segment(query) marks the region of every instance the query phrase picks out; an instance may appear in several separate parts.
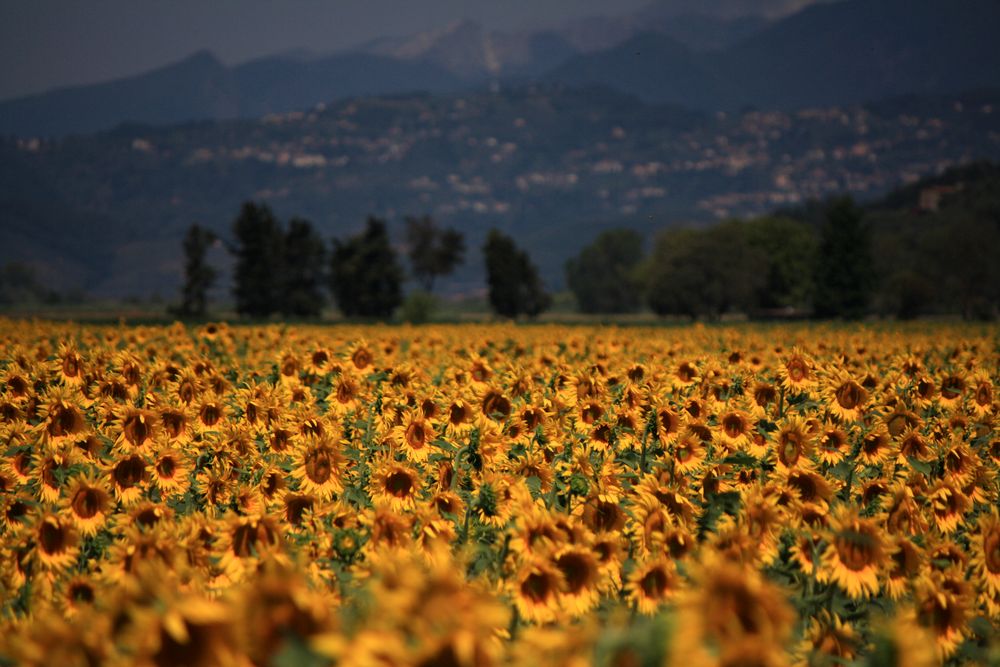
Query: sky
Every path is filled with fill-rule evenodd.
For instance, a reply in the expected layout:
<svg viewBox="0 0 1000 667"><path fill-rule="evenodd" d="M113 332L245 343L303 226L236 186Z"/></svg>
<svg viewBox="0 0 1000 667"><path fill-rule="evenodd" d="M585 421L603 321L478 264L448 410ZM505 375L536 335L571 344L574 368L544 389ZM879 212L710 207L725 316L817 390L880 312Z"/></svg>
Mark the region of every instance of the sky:
<svg viewBox="0 0 1000 667"><path fill-rule="evenodd" d="M265 55L299 49L323 53L346 49L376 37L414 33L439 27L457 19L472 19L492 29L520 29L541 27L584 16L625 14L649 4L651 0L0 0L0 100L64 86L97 82L138 73L176 61L204 48L212 51L224 62L234 64ZM677 12L697 11L729 16L759 13L776 15L812 0L657 0Z"/></svg>

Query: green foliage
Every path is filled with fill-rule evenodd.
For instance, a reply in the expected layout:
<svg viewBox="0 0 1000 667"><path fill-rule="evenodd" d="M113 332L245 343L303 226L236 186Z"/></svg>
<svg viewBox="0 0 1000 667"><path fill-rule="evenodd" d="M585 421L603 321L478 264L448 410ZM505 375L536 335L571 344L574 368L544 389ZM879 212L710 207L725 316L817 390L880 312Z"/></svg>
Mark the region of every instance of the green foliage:
<svg viewBox="0 0 1000 667"><path fill-rule="evenodd" d="M283 249L283 279L281 309L282 315L298 317L318 317L325 302L322 291L326 253L324 242L309 221L299 218L295 218L290 221L284 240Z"/></svg>
<svg viewBox="0 0 1000 667"><path fill-rule="evenodd" d="M801 311L810 307L814 289L812 270L817 258L818 240L814 230L806 224L784 217L766 216L747 221L745 230L748 243L767 259L767 267L764 282L755 296L755 306L760 309L794 308Z"/></svg>
<svg viewBox="0 0 1000 667"><path fill-rule="evenodd" d="M635 312L641 305L641 291L636 271L643 254L641 235L630 229L616 229L603 232L574 258L568 260L565 267L567 284L576 297L580 310L587 313L616 313Z"/></svg>
<svg viewBox="0 0 1000 667"><path fill-rule="evenodd" d="M257 204L248 201L244 203L238 216L233 224L234 235L236 240L234 278L234 293L237 313L256 318L264 318L280 309L280 280L282 260L283 233L270 208L265 203Z"/></svg>
<svg viewBox="0 0 1000 667"><path fill-rule="evenodd" d="M206 263L207 250L218 239L212 231L203 228L196 223L189 227L183 241L183 250L185 258L185 280L182 290L182 301L176 312L181 318L201 318L206 315L207 303L207 292L215 281L217 274L216 270Z"/></svg>
<svg viewBox="0 0 1000 667"><path fill-rule="evenodd" d="M713 318L729 311L749 312L755 305L755 298L766 283L768 268L767 258L760 249L749 242L746 225L737 221L723 223L706 230L669 230L659 237L644 272L646 278L648 303L655 312L662 315L673 314Z"/></svg>
<svg viewBox="0 0 1000 667"><path fill-rule="evenodd" d="M856 319L866 315L874 283L872 265L870 230L863 220L863 212L849 196L832 200L827 208L824 223L820 232L819 256L816 263L815 279L816 287L814 310L817 316Z"/></svg>
<svg viewBox="0 0 1000 667"><path fill-rule="evenodd" d="M433 294L422 290L415 290L407 295L402 305L400 315L403 320L415 324L419 324L428 322L437 308L438 303Z"/></svg>
<svg viewBox="0 0 1000 667"><path fill-rule="evenodd" d="M512 238L495 229L491 229L483 249L489 289L489 301L494 312L504 317L513 318L523 313L533 318L551 305L551 298L544 290L537 269L526 252L518 248Z"/></svg>
<svg viewBox="0 0 1000 667"><path fill-rule="evenodd" d="M344 241L334 240L330 279L330 286L339 307L345 316L356 317L389 318L402 302L402 291L403 271L391 246L385 222L374 217L369 217L363 232Z"/></svg>
<svg viewBox="0 0 1000 667"><path fill-rule="evenodd" d="M432 292L436 277L450 274L462 262L465 249L464 237L460 232L452 228L440 229L431 217L426 215L421 217L406 217L407 251L410 260L412 273L426 292Z"/></svg>

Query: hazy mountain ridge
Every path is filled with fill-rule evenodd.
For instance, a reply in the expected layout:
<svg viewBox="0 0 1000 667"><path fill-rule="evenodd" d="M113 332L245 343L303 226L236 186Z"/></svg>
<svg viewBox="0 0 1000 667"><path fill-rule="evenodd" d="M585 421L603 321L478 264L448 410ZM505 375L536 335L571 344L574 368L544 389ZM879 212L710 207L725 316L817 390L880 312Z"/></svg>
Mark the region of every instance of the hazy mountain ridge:
<svg viewBox="0 0 1000 667"><path fill-rule="evenodd" d="M712 111L746 108L786 109L853 104L891 95L955 93L980 87L1000 86L1000 49L995 49L995 35L1000 33L1000 3L990 0L847 0L814 5L773 22L751 16L728 19L673 13L658 4L624 17L595 17L535 31L490 31L471 21L458 21L431 32L371 41L354 52L312 57L300 54L267 57L229 68L205 51L154 72L109 83L60 90L0 103L0 133L21 136L58 136L96 131L128 121L163 125L197 119L248 118L303 109L359 95L471 91L493 85L537 80L572 85L604 85L657 104L671 104Z"/></svg>
<svg viewBox="0 0 1000 667"><path fill-rule="evenodd" d="M551 286L561 284L563 261L602 229L625 223L645 233L686 220L706 223L729 216L760 213L840 191L872 198L901 184L974 159L1000 159L1000 91L945 97L911 97L862 106L715 115L647 104L608 89L531 86L493 93L375 97L344 100L321 110L272 115L262 119L191 123L167 127L126 125L110 132L55 141L0 140L0 201L8 243L0 251L0 262L18 259L36 262L48 278L109 295L173 293L180 276L180 239L186 226L197 221L225 235L241 202L250 198L268 201L282 218L301 214L313 220L326 238L354 231L368 214L384 216L397 226L403 215L425 213L468 234L471 260L446 288L456 291L476 290L482 281L477 248L486 229L494 224L515 235L533 253Z"/></svg>

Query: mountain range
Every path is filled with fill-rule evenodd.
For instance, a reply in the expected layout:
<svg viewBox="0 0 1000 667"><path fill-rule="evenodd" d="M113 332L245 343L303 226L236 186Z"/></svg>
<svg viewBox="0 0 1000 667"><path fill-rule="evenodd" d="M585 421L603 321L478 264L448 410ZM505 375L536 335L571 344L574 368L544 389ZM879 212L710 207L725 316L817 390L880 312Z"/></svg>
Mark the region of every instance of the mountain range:
<svg viewBox="0 0 1000 667"><path fill-rule="evenodd" d="M59 137L108 129L122 122L166 124L203 119L251 118L312 107L351 97L415 92L452 93L537 81L570 85L600 84L651 102L711 111L751 107L788 110L807 107L857 104L894 95L951 93L1000 85L1000 50L995 47L995 35L1000 34L1000 4L993 0L846 0L812 5L775 21L753 16L727 19L672 13L663 2L623 17L594 17L534 31L490 31L471 21L459 21L430 32L373 40L349 52L329 54L282 54L228 67L206 51L145 74L106 83L68 88L0 102L0 135Z"/></svg>

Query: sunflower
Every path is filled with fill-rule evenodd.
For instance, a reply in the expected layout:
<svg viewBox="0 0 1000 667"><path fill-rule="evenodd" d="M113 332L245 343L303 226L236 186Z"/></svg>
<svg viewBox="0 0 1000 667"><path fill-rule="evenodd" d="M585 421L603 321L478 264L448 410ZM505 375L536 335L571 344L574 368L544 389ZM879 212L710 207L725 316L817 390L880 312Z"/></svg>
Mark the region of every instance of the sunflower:
<svg viewBox="0 0 1000 667"><path fill-rule="evenodd" d="M954 532L962 521L972 505L971 500L950 482L943 480L939 480L926 492L926 499L938 530L945 534Z"/></svg>
<svg viewBox="0 0 1000 667"><path fill-rule="evenodd" d="M217 396L209 395L202 400L196 407L196 412L195 429L203 432L207 430L220 430L226 425L228 418L228 409L223 401Z"/></svg>
<svg viewBox="0 0 1000 667"><path fill-rule="evenodd" d="M87 425L84 414L76 405L76 398L66 389L54 387L46 395L39 415L42 420L37 428L41 436L43 443L54 449L58 448L67 443L78 439L87 431Z"/></svg>
<svg viewBox="0 0 1000 667"><path fill-rule="evenodd" d="M129 505L139 500L144 492L147 483L150 477L145 459L136 453L119 459L108 466L107 471L110 478L112 491L117 500L124 505Z"/></svg>
<svg viewBox="0 0 1000 667"><path fill-rule="evenodd" d="M708 459L709 453L708 445L692 433L684 430L674 444L673 450L674 466L675 471L681 475L697 472Z"/></svg>
<svg viewBox="0 0 1000 667"><path fill-rule="evenodd" d="M823 553L816 577L821 583L834 582L853 599L877 595L879 588L879 575L888 561L887 548L883 541L880 528L873 520L859 517L856 510L847 506L839 506L831 519L829 542Z"/></svg>
<svg viewBox="0 0 1000 667"><path fill-rule="evenodd" d="M160 491L161 495L165 498L181 495L187 490L190 484L189 474L191 469L187 458L178 450L170 448L165 448L155 455L152 473L152 481Z"/></svg>
<svg viewBox="0 0 1000 667"><path fill-rule="evenodd" d="M898 535L891 538L891 564L886 575L885 589L890 599L899 600L906 596L912 585L917 579L924 567L926 560L923 550L909 538Z"/></svg>
<svg viewBox="0 0 1000 667"><path fill-rule="evenodd" d="M250 516L231 516L222 538L220 567L238 577L244 572L248 559L275 556L280 553L283 544L282 531L276 518L269 515L254 515Z"/></svg>
<svg viewBox="0 0 1000 667"><path fill-rule="evenodd" d="M353 373L346 371L339 375L326 400L332 412L339 417L352 413L357 409L361 395L360 383Z"/></svg>
<svg viewBox="0 0 1000 667"><path fill-rule="evenodd" d="M814 364L808 356L796 348L779 366L779 376L782 387L791 394L796 394L806 392L812 388L816 382Z"/></svg>
<svg viewBox="0 0 1000 667"><path fill-rule="evenodd" d="M34 540L34 554L35 560L42 569L54 573L59 573L69 568L75 561L79 552L78 544L79 538L70 519L50 512L44 512L38 516L32 531L32 536Z"/></svg>
<svg viewBox="0 0 1000 667"><path fill-rule="evenodd" d="M739 410L730 410L720 416L717 437L723 447L731 451L741 449L747 446L751 436L752 423L750 417L746 412Z"/></svg>
<svg viewBox="0 0 1000 667"><path fill-rule="evenodd" d="M678 588L679 580L674 563L665 557L661 557L649 560L636 566L635 570L629 575L625 590L628 599L641 614L651 615L656 613L660 606L675 596Z"/></svg>
<svg viewBox="0 0 1000 667"><path fill-rule="evenodd" d="M995 507L990 511L981 515L978 522L978 530L975 536L971 541L972 557L970 562L984 589L993 599L1000 598L1000 515Z"/></svg>
<svg viewBox="0 0 1000 667"><path fill-rule="evenodd" d="M548 560L532 559L522 565L515 576L511 578L511 595L521 618L531 623L548 623L556 620L559 613L560 592L564 589L564 579L558 568Z"/></svg>
<svg viewBox="0 0 1000 667"><path fill-rule="evenodd" d="M114 444L118 451L130 454L147 450L158 433L160 420L153 411L128 406L124 406L116 410L115 418L110 433L115 437Z"/></svg>
<svg viewBox="0 0 1000 667"><path fill-rule="evenodd" d="M971 390L968 404L973 415L980 418L995 412L996 408L995 389L989 373L984 370L979 370L972 375L969 382Z"/></svg>
<svg viewBox="0 0 1000 667"><path fill-rule="evenodd" d="M764 381L756 380L751 388L749 405L752 413L758 417L766 417L773 407L777 406L778 398L778 391L773 384Z"/></svg>
<svg viewBox="0 0 1000 667"><path fill-rule="evenodd" d="M303 365L304 371L311 376L316 377L322 377L333 370L335 366L331 350L323 346L316 346L309 352Z"/></svg>
<svg viewBox="0 0 1000 667"><path fill-rule="evenodd" d="M371 493L374 500L386 504L397 511L401 511L413 508L422 485L420 475L414 470L408 466L390 461L385 461L375 467L375 471L372 478L373 482Z"/></svg>
<svg viewBox="0 0 1000 667"><path fill-rule="evenodd" d="M807 464L812 452L812 439L809 435L807 427L804 421L798 417L790 417L783 424L777 434L774 445L779 469L788 470Z"/></svg>
<svg viewBox="0 0 1000 667"><path fill-rule="evenodd" d="M865 643L862 637L849 622L845 622L840 616L833 612L822 610L820 615L811 619L803 639L798 649L807 656L806 661L808 665L821 664L848 664L857 659Z"/></svg>
<svg viewBox="0 0 1000 667"><path fill-rule="evenodd" d="M942 406L949 410L953 409L962 403L968 386L964 374L957 372L953 372L944 376L940 383L940 390L939 401Z"/></svg>
<svg viewBox="0 0 1000 667"><path fill-rule="evenodd" d="M849 454L849 448L848 435L843 429L838 426L828 422L824 427L817 439L817 457L823 463L830 465L835 465L841 462Z"/></svg>
<svg viewBox="0 0 1000 667"><path fill-rule="evenodd" d="M553 554L550 561L562 575L563 586L558 595L559 606L572 617L580 617L592 609L599 601L602 584L600 563L591 548L581 545L568 545Z"/></svg>
<svg viewBox="0 0 1000 667"><path fill-rule="evenodd" d="M88 473L74 477L68 487L66 495L63 501L61 515L69 518L74 526L78 530L85 536L92 536L103 527L114 510L111 497L105 482L94 475Z"/></svg>
<svg viewBox="0 0 1000 667"><path fill-rule="evenodd" d="M845 371L841 370L833 373L828 380L824 394L828 410L840 420L847 423L859 420L863 414L868 398L868 391Z"/></svg>
<svg viewBox="0 0 1000 667"><path fill-rule="evenodd" d="M159 414L159 431L167 441L178 446L183 446L190 442L194 436L193 415L189 408L181 406L167 406L160 409Z"/></svg>
<svg viewBox="0 0 1000 667"><path fill-rule="evenodd" d="M325 501L343 490L341 477L344 464L344 458L339 447L329 440L319 440L315 439L306 441L298 447L294 456L295 466L290 473L293 478L298 480L301 492L313 494Z"/></svg>
<svg viewBox="0 0 1000 667"><path fill-rule="evenodd" d="M742 639L753 639L766 643L783 644L791 632L795 616L780 589L763 577L758 570L721 558L717 555L708 555L695 571L696 583L687 590L681 603L687 627L680 628L675 636L700 644L708 642L719 648L730 645Z"/></svg>
<svg viewBox="0 0 1000 667"><path fill-rule="evenodd" d="M861 436L861 445L858 454L860 461L867 465L878 466L891 459L896 454L897 448L893 443L885 427L881 425L873 428Z"/></svg>
<svg viewBox="0 0 1000 667"><path fill-rule="evenodd" d="M68 450L67 455L55 454L48 454L38 459L33 471L38 484L40 497L44 502L55 503L62 494L64 481L67 471L79 460L75 450Z"/></svg>
<svg viewBox="0 0 1000 667"><path fill-rule="evenodd" d="M66 386L78 386L82 384L85 373L85 360L75 346L67 343L61 343L55 359L52 363L52 368L59 382Z"/></svg>
<svg viewBox="0 0 1000 667"><path fill-rule="evenodd" d="M967 622L972 614L972 598L969 586L962 574L954 570L946 573L933 571L919 579L914 586L914 603L917 621L921 626L929 630L934 639L938 659L942 661L953 655L964 640L968 631Z"/></svg>
<svg viewBox="0 0 1000 667"><path fill-rule="evenodd" d="M680 417L671 407L664 406L657 409L656 414L656 434L659 441L662 445L666 446L670 444L677 438L680 431L681 423Z"/></svg>
<svg viewBox="0 0 1000 667"><path fill-rule="evenodd" d="M85 575L75 575L60 586L59 595L57 605L67 619L72 619L82 612L93 609L99 594L97 584L89 577Z"/></svg>
<svg viewBox="0 0 1000 667"><path fill-rule="evenodd" d="M443 413L445 432L453 436L459 436L463 435L474 428L475 416L474 407L467 401L461 398L457 398L452 401L447 409Z"/></svg>

